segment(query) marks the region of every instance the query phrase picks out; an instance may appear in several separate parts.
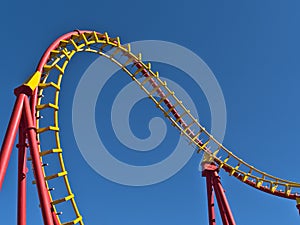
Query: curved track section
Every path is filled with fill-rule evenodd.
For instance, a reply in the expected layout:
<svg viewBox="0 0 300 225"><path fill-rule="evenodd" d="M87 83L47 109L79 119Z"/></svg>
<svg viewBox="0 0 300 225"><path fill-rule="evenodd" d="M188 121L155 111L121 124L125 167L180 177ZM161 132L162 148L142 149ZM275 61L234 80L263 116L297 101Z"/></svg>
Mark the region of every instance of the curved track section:
<svg viewBox="0 0 300 225"><path fill-rule="evenodd" d="M63 36L56 40L47 50L44 54L37 68L37 73L41 78L34 96L35 101L32 101L32 109L36 110L37 127L38 139L40 143L40 152L41 160L45 166L49 162L54 163L44 167L44 176L49 190L53 187L59 187L59 193L64 195L62 196L55 195L54 191L49 191L52 206L53 205L60 223L65 225L76 224L83 224L83 221L75 202L74 195L69 184L67 173L63 160L58 119L59 103L59 95L61 88L62 79L67 65L76 52L91 52L107 58L117 65L131 77L156 105L179 131L181 135L183 135L188 139L190 144L196 148L198 153L204 151L204 157L203 162L208 163L216 163L220 169L224 169L230 175L247 184L257 189L276 196L292 199L296 199L300 197L297 193L300 189L300 184L279 178L266 173L243 161L226 148L213 137L193 116L190 112L184 105L168 87L166 83L160 79L158 72L152 72L150 63L146 64L142 62L141 54L136 55L131 52L130 45L125 46L121 45L119 37L113 38L109 37L107 33L102 34L92 31L74 31ZM59 212L60 205L65 205L74 215L65 222L66 217L62 219ZM65 190L60 190L63 186ZM159 96L159 98L153 96Z"/></svg>

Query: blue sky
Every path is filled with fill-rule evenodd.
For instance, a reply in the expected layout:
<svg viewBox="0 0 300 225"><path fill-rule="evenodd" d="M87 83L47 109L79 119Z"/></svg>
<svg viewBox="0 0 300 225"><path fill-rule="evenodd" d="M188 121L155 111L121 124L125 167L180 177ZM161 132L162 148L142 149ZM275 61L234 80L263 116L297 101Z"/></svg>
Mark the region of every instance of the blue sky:
<svg viewBox="0 0 300 225"><path fill-rule="evenodd" d="M299 99L300 68L299 64L300 36L299 28L300 14L300 2L293 0L284 2L275 0L265 1L162 1L94 1L84 2L80 1L22 2L5 1L1 3L1 63L0 136L3 137L14 101L13 89L33 73L40 57L49 44L62 34L77 29L88 29L103 32L107 31L112 36L120 36L123 42L154 39L174 42L190 49L202 58L214 73L223 91L227 109L227 129L223 144L246 161L265 171L277 176L291 180L300 181L299 174L297 170L299 149L297 144L300 121L298 113L300 108ZM173 177L159 184L143 187L130 187L117 184L105 179L93 171L82 157L77 147L72 130L71 110L74 92L81 76L96 57L83 54L71 62L67 72L73 76L65 76L60 104L61 108L60 119L64 156L72 187L77 197L77 202L86 224L167 225L190 225L207 224L206 192L204 180L197 168L202 157L195 154L185 167ZM252 224L299 224L299 217L293 201L270 196L250 188L221 172L222 181L237 224L247 225ZM16 224L16 168L17 151L14 149L3 188L0 194L0 224ZM145 164L160 160L168 155L175 142L173 127L167 126L171 138L145 161L142 156L134 157L130 151L126 155L126 148L117 142L115 137L105 139L105 143L116 157L138 164L139 157ZM189 85L186 76L173 68L162 65L155 64L156 69L167 73L166 77L176 74L176 78L192 95L204 125L210 127L209 109L201 90ZM145 109L151 115L160 115L150 103L142 101L133 111L142 124L131 122L133 131L138 136L145 138L148 134L146 129L149 119L141 117ZM28 224L42 224L41 215L39 210L35 186L28 184ZM97 113L102 116L96 118L99 131L103 125L109 130L107 117L109 108L103 107L114 99L109 93L104 94L97 103ZM116 90L130 79L121 77L111 79L106 89ZM32 171L28 177L32 180Z"/></svg>

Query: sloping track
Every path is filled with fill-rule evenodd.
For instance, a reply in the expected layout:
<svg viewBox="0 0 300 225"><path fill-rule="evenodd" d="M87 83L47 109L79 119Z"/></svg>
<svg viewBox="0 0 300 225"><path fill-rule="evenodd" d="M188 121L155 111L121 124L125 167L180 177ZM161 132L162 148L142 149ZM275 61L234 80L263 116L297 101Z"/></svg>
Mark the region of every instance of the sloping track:
<svg viewBox="0 0 300 225"><path fill-rule="evenodd" d="M198 122L171 89L169 89L166 82L161 80L158 73L151 70L151 63L145 64L142 60L141 54L136 55L131 52L130 45L123 46L120 42L119 37L113 38L109 37L107 33L98 33L94 31L75 31L64 35L56 40L47 50L44 54L40 62L34 75L30 78L28 82L38 79L38 87L33 97L37 101L31 101L31 108L36 111L36 122L40 153L41 162L49 162L53 163L43 167L44 177L46 181L49 192L51 203L54 207L59 223L64 225L77 224L84 224L76 204L74 194L71 189L68 179L68 174L63 161L63 151L60 142L60 132L58 119L59 105L59 97L63 75L68 64L72 57L78 52L89 52L97 54L106 58L119 66L123 71L129 75L171 122L173 126L177 128L181 135L183 135L188 139L190 144L196 148L198 153L204 151L204 162L217 164L219 169L223 169L231 176L250 186L267 193L284 198L299 200L300 183L285 180L266 173L247 163L235 155L220 143ZM63 222L58 209L62 203L74 212L72 217ZM60 188L65 186L65 190L56 190L55 193L63 193L63 196L56 197L51 190L57 184Z"/></svg>

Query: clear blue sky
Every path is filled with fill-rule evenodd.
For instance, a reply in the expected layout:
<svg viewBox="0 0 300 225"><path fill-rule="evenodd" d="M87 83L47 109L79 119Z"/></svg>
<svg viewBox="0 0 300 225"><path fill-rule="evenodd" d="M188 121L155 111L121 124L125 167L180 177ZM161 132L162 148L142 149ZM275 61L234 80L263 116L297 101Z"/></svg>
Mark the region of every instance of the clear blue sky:
<svg viewBox="0 0 300 225"><path fill-rule="evenodd" d="M299 97L300 71L299 60L300 44L299 20L300 2L295 0L285 2L276 0L262 1L190 1L85 1L23 1L19 3L14 1L5 1L1 3L1 61L0 137L2 138L8 122L14 100L13 89L33 73L40 57L47 46L61 34L77 29L89 29L101 32L107 31L112 36L120 36L123 42L153 39L163 40L177 43L190 49L201 57L213 71L223 91L227 108L227 129L224 144L240 157L261 169L283 178L300 181L298 169L299 161L299 112L300 106ZM72 132L71 109L74 92L80 76L95 58L85 55L75 57L67 72L73 75L65 79L63 94L60 101L61 105L60 123L63 130L62 142L72 187L77 197L77 202L86 224L113 225L119 224L130 225L194 225L207 224L206 192L204 180L198 170L200 156L195 155L183 169L172 178L162 183L145 187L129 187L116 184L103 178L93 171L83 159L78 149ZM222 173L223 184L237 224L245 225L258 224L294 225L299 223L295 202L267 195L251 188ZM0 193L0 225L16 224L16 165L17 151L14 150L3 189ZM28 225L42 224L35 186L28 184ZM209 127L209 112L201 90L190 88L190 93L194 95L199 113L205 125ZM169 152L165 146L155 150L152 161L158 161ZM148 121L143 125L133 124L133 131L145 138L148 133L143 133ZM145 108L151 110L154 106L145 104L135 110L139 117ZM116 147L115 137L106 140L106 145L122 149L122 146ZM116 157L126 158L126 153L112 150ZM113 79L117 88L124 80ZM177 77L179 82L185 80L183 75ZM168 72L168 68L161 66L162 70ZM99 101L98 112L102 112Z"/></svg>

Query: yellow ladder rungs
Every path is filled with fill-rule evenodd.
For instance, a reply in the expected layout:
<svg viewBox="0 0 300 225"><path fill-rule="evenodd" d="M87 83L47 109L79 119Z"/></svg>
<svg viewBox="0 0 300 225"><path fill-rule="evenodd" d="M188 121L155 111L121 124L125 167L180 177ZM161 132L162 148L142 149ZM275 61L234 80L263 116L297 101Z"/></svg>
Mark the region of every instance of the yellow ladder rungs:
<svg viewBox="0 0 300 225"><path fill-rule="evenodd" d="M104 33L104 34L106 42L109 43L110 43L110 39L107 32Z"/></svg>
<svg viewBox="0 0 300 225"><path fill-rule="evenodd" d="M278 186L279 185L273 184L271 184L271 191L273 194L276 190Z"/></svg>
<svg viewBox="0 0 300 225"><path fill-rule="evenodd" d="M241 164L241 162L239 162L236 167L232 170L231 169L230 176L234 175L235 172L240 168Z"/></svg>
<svg viewBox="0 0 300 225"><path fill-rule="evenodd" d="M38 85L40 89L44 89L49 87L53 87L58 90L60 90L59 84L58 86L56 83L52 82L48 83L41 83Z"/></svg>
<svg viewBox="0 0 300 225"><path fill-rule="evenodd" d="M58 55L59 53L60 55L60 50L55 49L53 50L52 50L50 54L51 56L50 57L52 58Z"/></svg>
<svg viewBox="0 0 300 225"><path fill-rule="evenodd" d="M52 153L62 153L62 149L59 148L55 149L47 150L40 152L40 156L44 156Z"/></svg>
<svg viewBox="0 0 300 225"><path fill-rule="evenodd" d="M85 35L85 33L82 33L81 35L86 45L92 44L87 40L87 39Z"/></svg>
<svg viewBox="0 0 300 225"><path fill-rule="evenodd" d="M63 43L67 43L65 44L69 43L69 40L62 40L59 42Z"/></svg>
<svg viewBox="0 0 300 225"><path fill-rule="evenodd" d="M123 64L123 67L125 67L133 61L134 61L134 57L130 56L127 61ZM132 75L133 77L133 74Z"/></svg>
<svg viewBox="0 0 300 225"><path fill-rule="evenodd" d="M65 202L73 198L74 198L74 194L72 194L68 196L63 198L52 201L51 204L54 205L64 202Z"/></svg>
<svg viewBox="0 0 300 225"><path fill-rule="evenodd" d="M63 74L64 74L64 69L57 64L55 64L55 68L60 72Z"/></svg>
<svg viewBox="0 0 300 225"><path fill-rule="evenodd" d="M142 67L138 69L134 72L133 77L134 75L134 77L143 70L146 68ZM126 64L126 63L125 62L125 64Z"/></svg>
<svg viewBox="0 0 300 225"><path fill-rule="evenodd" d="M285 185L285 195L288 196L290 195L291 191L291 187L287 185Z"/></svg>
<svg viewBox="0 0 300 225"><path fill-rule="evenodd" d="M250 174L245 174L242 179L243 183L244 182L248 179Z"/></svg>
<svg viewBox="0 0 300 225"><path fill-rule="evenodd" d="M62 52L66 57L69 61L70 60L72 56L72 52L76 52L74 50L70 51L68 51L65 47L62 51Z"/></svg>
<svg viewBox="0 0 300 225"><path fill-rule="evenodd" d="M70 41L74 47L77 52L79 49L78 45L77 45L73 39L70 39Z"/></svg>
<svg viewBox="0 0 300 225"><path fill-rule="evenodd" d="M186 132L192 125L196 123L194 120L185 128L184 127L184 132Z"/></svg>
<svg viewBox="0 0 300 225"><path fill-rule="evenodd" d="M200 127L200 130L192 139L189 144L190 144L196 140L201 134L203 131Z"/></svg>
<svg viewBox="0 0 300 225"><path fill-rule="evenodd" d="M62 153L62 149L49 149L51 150L47 150L40 152L39 153L40 157L42 157L49 154L56 153ZM30 157L28 157L28 161L30 161L33 159Z"/></svg>
<svg viewBox="0 0 300 225"><path fill-rule="evenodd" d="M51 108L57 110L60 108L56 105L51 103L50 103L46 104L38 105L36 107L36 110L41 110L47 108Z"/></svg>
<svg viewBox="0 0 300 225"><path fill-rule="evenodd" d="M93 35L96 42L98 42L99 41L97 33L94 31L93 30Z"/></svg>
<svg viewBox="0 0 300 225"><path fill-rule="evenodd" d="M56 178L61 177L67 175L67 171L64 171L62 172L48 176L44 177L45 181L46 181ZM35 180L31 183L36 184L36 180Z"/></svg>
<svg viewBox="0 0 300 225"><path fill-rule="evenodd" d="M152 76L149 76L140 84L144 86L149 80L153 78Z"/></svg>
<svg viewBox="0 0 300 225"><path fill-rule="evenodd" d="M152 91L151 89L150 95L153 95L156 91L162 87L167 85L165 81L162 85L157 85L157 87L155 87Z"/></svg>
<svg viewBox="0 0 300 225"><path fill-rule="evenodd" d="M69 40L61 40L59 46L61 47L65 47L68 43L69 45Z"/></svg>
<svg viewBox="0 0 300 225"><path fill-rule="evenodd" d="M171 112L179 105L183 102L179 101L180 102L176 102L173 106L168 109L169 110L164 112L164 116L167 117L170 113Z"/></svg>
<svg viewBox="0 0 300 225"><path fill-rule="evenodd" d="M151 63L148 63L145 68L149 71L150 69L151 71Z"/></svg>
<svg viewBox="0 0 300 225"><path fill-rule="evenodd" d="M52 52L50 53L59 54L60 52L60 50L55 49L50 51Z"/></svg>
<svg viewBox="0 0 300 225"><path fill-rule="evenodd" d="M50 71L53 67L53 65L49 65L45 64L43 67L43 71L46 72Z"/></svg>
<svg viewBox="0 0 300 225"><path fill-rule="evenodd" d="M164 96L164 97L160 99L158 103L159 105L170 96L172 95L173 97L175 93L173 92L169 92L169 93Z"/></svg>
<svg viewBox="0 0 300 225"><path fill-rule="evenodd" d="M37 129L37 133L42 133L48 131L59 131L59 127L49 126L47 127Z"/></svg>
<svg viewBox="0 0 300 225"><path fill-rule="evenodd" d="M61 224L64 225L72 225L76 224L81 221L82 221L82 216L79 216L78 218L72 221Z"/></svg>
<svg viewBox="0 0 300 225"><path fill-rule="evenodd" d="M114 58L115 56L116 55L121 52L122 49L121 48L117 48L110 56L110 58Z"/></svg>
<svg viewBox="0 0 300 225"><path fill-rule="evenodd" d="M179 116L180 117L176 119L175 122L178 123L179 121L180 120L187 114L191 111L189 110L185 111Z"/></svg>
<svg viewBox="0 0 300 225"><path fill-rule="evenodd" d="M219 164L219 168L221 169L227 162L231 157L231 155L229 155L222 161L223 162ZM229 166L229 165L228 164L228 166Z"/></svg>
<svg viewBox="0 0 300 225"><path fill-rule="evenodd" d="M263 180L257 180L256 185L257 188L260 188L262 186L263 182Z"/></svg>

